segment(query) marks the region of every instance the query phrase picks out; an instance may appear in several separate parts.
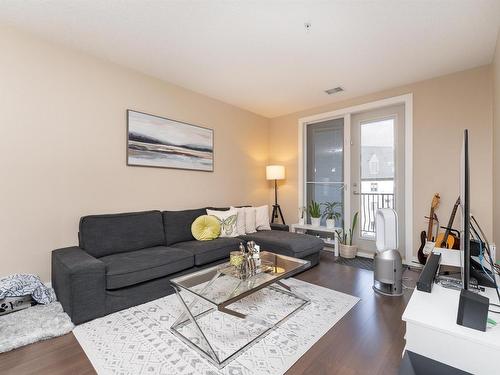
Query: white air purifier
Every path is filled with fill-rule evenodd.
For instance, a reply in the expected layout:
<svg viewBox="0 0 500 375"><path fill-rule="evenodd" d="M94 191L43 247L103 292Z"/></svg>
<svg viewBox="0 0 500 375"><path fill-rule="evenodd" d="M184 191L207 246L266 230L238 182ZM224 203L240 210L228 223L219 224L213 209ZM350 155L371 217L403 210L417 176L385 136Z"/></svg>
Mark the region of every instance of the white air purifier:
<svg viewBox="0 0 500 375"><path fill-rule="evenodd" d="M401 296L403 293L402 278L403 269L401 256L398 250L398 218L395 210L387 208L383 208L376 211L376 247L377 251L374 258L374 282L373 289L378 293L389 296Z"/></svg>

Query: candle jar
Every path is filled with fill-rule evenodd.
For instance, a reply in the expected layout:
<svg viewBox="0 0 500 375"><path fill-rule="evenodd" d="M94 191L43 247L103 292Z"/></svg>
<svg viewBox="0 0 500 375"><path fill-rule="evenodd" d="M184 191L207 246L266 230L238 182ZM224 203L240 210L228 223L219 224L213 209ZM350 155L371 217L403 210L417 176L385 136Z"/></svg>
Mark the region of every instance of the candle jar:
<svg viewBox="0 0 500 375"><path fill-rule="evenodd" d="M244 266L244 253L243 255L241 251L234 251L230 252L230 265L234 267L238 274L241 274L242 270Z"/></svg>

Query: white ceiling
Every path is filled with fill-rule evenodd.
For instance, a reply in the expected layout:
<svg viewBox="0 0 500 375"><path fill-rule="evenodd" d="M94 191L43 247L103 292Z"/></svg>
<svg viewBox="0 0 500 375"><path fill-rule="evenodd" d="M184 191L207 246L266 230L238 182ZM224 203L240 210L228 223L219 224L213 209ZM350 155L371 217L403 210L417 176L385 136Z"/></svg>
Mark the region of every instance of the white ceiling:
<svg viewBox="0 0 500 375"><path fill-rule="evenodd" d="M492 61L500 19L500 0L379 0L375 1L341 0L320 1L316 0L290 1L269 0L225 1L215 0L209 1L57 0L0 0L0 23L37 33L45 38L57 41L268 117L273 117L395 86L487 64ZM340 85L346 89L344 93L328 96L322 91ZM304 22L311 22L310 32L305 31Z"/></svg>

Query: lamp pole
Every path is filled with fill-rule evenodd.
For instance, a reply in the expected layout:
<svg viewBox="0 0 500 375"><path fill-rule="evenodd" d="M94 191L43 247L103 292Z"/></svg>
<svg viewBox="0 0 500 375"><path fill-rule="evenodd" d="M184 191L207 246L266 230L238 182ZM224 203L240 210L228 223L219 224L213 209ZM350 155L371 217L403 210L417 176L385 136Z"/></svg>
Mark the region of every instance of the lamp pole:
<svg viewBox="0 0 500 375"><path fill-rule="evenodd" d="M276 207L278 205L277 200L277 181L275 178L274 182L275 198L275 203Z"/></svg>

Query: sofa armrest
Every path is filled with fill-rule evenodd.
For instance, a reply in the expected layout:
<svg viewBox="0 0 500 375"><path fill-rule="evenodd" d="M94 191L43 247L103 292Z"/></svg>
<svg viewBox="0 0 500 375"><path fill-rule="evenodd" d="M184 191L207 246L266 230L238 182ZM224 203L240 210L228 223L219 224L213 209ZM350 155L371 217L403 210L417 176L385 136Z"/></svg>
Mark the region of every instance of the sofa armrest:
<svg viewBox="0 0 500 375"><path fill-rule="evenodd" d="M274 223L270 223L270 226L272 230L289 231L289 226L284 224Z"/></svg>
<svg viewBox="0 0 500 375"><path fill-rule="evenodd" d="M72 320L76 324L82 323L104 315L105 315L105 264L78 247L68 247L52 251L52 285L61 304Z"/></svg>

